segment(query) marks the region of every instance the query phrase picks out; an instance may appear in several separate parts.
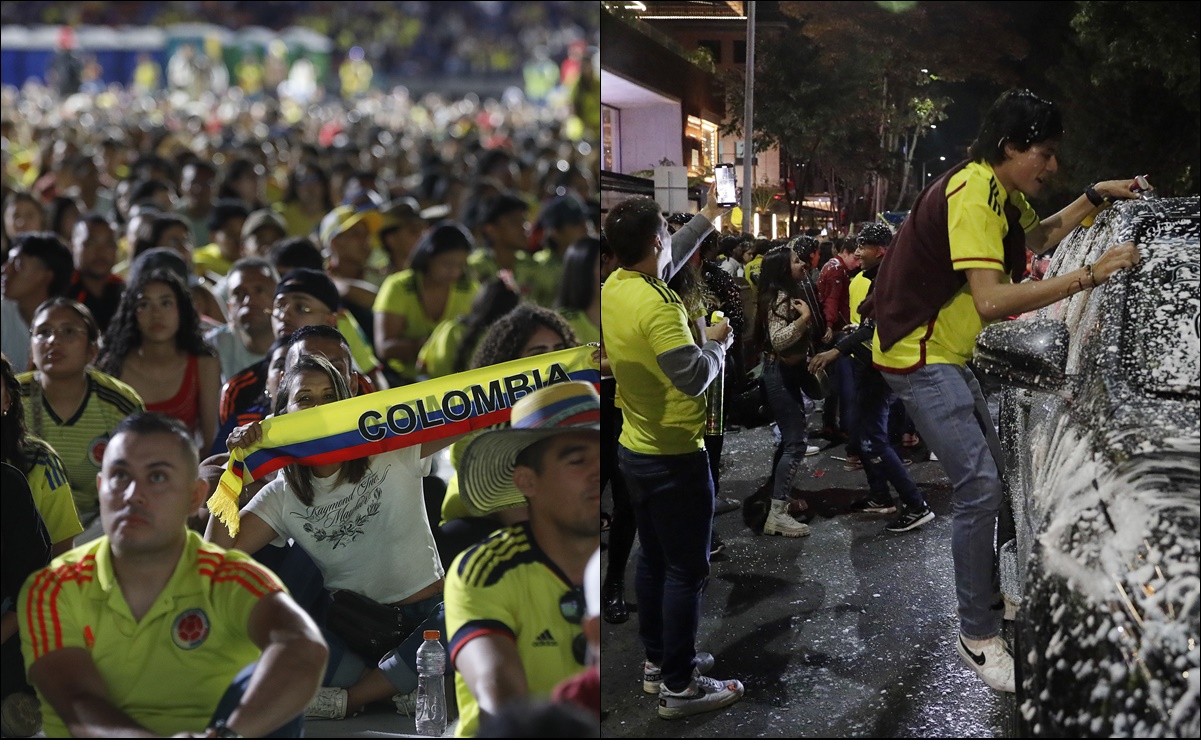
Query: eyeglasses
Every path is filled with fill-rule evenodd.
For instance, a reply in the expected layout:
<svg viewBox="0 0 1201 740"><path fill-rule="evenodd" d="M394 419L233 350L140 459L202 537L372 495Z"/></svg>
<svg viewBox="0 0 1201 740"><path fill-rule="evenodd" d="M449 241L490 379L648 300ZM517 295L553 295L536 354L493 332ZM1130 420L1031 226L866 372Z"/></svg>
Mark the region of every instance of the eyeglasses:
<svg viewBox="0 0 1201 740"><path fill-rule="evenodd" d="M60 327L41 326L31 332L32 341L42 343L49 342L52 338L56 337L64 341L71 342L83 337L87 336L87 329L82 327L71 325L58 326Z"/></svg>
<svg viewBox="0 0 1201 740"><path fill-rule="evenodd" d="M272 310L272 316L281 317L285 315L290 307L302 315L307 315L313 313L316 309L308 305L297 303L282 303L274 306Z"/></svg>

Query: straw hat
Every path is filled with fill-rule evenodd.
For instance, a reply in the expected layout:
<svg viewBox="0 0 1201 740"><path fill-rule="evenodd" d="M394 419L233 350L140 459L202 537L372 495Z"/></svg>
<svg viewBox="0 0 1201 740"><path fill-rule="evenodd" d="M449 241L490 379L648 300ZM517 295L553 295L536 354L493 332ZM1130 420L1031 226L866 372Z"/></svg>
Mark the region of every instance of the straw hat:
<svg viewBox="0 0 1201 740"><path fill-rule="evenodd" d="M513 483L513 473L517 456L531 445L561 433L582 430L599 430L599 396L592 384L574 381L547 386L521 398L512 406L511 427L484 433L472 441L465 450L458 471L461 497L466 508L474 516L484 516L501 510L526 506L527 500Z"/></svg>

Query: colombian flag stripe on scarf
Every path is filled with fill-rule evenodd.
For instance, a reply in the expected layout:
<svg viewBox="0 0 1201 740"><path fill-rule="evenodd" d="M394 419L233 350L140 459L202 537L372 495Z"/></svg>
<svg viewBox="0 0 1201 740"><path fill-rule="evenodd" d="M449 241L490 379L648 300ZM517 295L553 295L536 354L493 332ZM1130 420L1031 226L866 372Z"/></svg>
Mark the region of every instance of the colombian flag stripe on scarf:
<svg viewBox="0 0 1201 740"><path fill-rule="evenodd" d="M461 434L509 421L513 403L536 389L558 382L583 381L599 386L600 368L592 358L597 345L585 346L534 356L311 408L262 421L262 439L251 447L231 450L230 462L207 506L236 536L240 525L238 501L244 485L293 463L313 466L337 463Z"/></svg>

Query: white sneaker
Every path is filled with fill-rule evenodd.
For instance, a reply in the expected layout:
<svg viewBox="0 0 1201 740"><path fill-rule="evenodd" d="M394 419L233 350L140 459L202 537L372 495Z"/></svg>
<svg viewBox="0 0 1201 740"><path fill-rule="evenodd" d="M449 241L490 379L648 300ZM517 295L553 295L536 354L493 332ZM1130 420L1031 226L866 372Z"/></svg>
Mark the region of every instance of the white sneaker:
<svg viewBox="0 0 1201 740"><path fill-rule="evenodd" d="M778 534L787 537L797 538L810 535L809 525L797 521L789 515L788 501L772 499L771 508L762 532L766 535Z"/></svg>
<svg viewBox="0 0 1201 740"><path fill-rule="evenodd" d="M397 709L397 713L410 717L416 718L416 710L418 689L414 689L413 691L405 694L396 694L391 698Z"/></svg>
<svg viewBox="0 0 1201 740"><path fill-rule="evenodd" d="M660 688L658 714L663 719L676 719L699 713L721 709L738 701L744 694L744 688L741 682L732 679L723 681L702 676L694 677L689 687L679 692L672 692L664 685Z"/></svg>
<svg viewBox="0 0 1201 740"><path fill-rule="evenodd" d="M963 638L960 634L957 639L957 649L966 664L978 673L987 685L995 690L1005 692L1015 693L1014 662L1008 646L1002 637L996 636L976 652L966 646Z"/></svg>
<svg viewBox="0 0 1201 740"><path fill-rule="evenodd" d="M304 719L329 719L340 720L346 717L348 694L346 690L338 687L323 687L318 689L317 693L305 710Z"/></svg>
<svg viewBox="0 0 1201 740"><path fill-rule="evenodd" d="M662 683L662 672L660 666L649 661L644 661L643 686L644 692L650 694L658 694ZM710 653L698 651L695 655L693 677L707 674L715 666L715 657Z"/></svg>
<svg viewBox="0 0 1201 740"><path fill-rule="evenodd" d="M815 455L820 454L821 448L817 446L808 445L804 456L811 456Z"/></svg>

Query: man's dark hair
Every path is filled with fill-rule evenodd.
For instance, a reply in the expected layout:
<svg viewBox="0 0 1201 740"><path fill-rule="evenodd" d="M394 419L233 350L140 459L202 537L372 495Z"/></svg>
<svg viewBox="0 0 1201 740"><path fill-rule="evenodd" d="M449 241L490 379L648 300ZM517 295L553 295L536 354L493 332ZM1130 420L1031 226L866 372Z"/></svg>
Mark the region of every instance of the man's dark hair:
<svg viewBox="0 0 1201 740"><path fill-rule="evenodd" d="M289 344L294 347L308 338L326 339L339 342L350 354L350 347L344 335L335 327L323 324L319 325L310 325L299 328L292 333L289 340Z"/></svg>
<svg viewBox="0 0 1201 740"><path fill-rule="evenodd" d="M995 165L1005 161L1004 143L1011 143L1021 152L1028 150L1032 145L1061 138L1063 131L1061 114L1055 104L1025 89L1011 89L1001 95L985 115L976 138L969 147L969 157L976 162L986 162Z"/></svg>
<svg viewBox="0 0 1201 740"><path fill-rule="evenodd" d="M194 474L198 475L199 459L196 447L191 433L180 420L157 412L142 411L132 414L121 421L113 430L111 439L123 433L140 435L167 434L175 436L184 457Z"/></svg>
<svg viewBox="0 0 1201 740"><path fill-rule="evenodd" d="M662 212L658 203L649 197L634 197L621 202L611 210L606 219L604 231L609 244L619 263L624 267L638 263L650 253L654 237L659 234L662 227Z"/></svg>
<svg viewBox="0 0 1201 740"><path fill-rule="evenodd" d="M232 275L233 273L242 271L253 272L260 271L265 272L273 278L276 283L280 281L280 276L274 266L267 260L260 257L244 257L235 261L230 267L227 273L227 277Z"/></svg>
<svg viewBox="0 0 1201 740"><path fill-rule="evenodd" d="M324 270L324 261L320 250L308 237L292 237L277 243L268 250L268 260L275 268L281 274L300 268Z"/></svg>
<svg viewBox="0 0 1201 740"><path fill-rule="evenodd" d="M74 272L73 258L70 250L58 235L52 232L30 232L17 235L13 241L11 249L20 249L22 256L38 258L54 275L47 288L47 295L52 297L62 295L70 283Z"/></svg>

